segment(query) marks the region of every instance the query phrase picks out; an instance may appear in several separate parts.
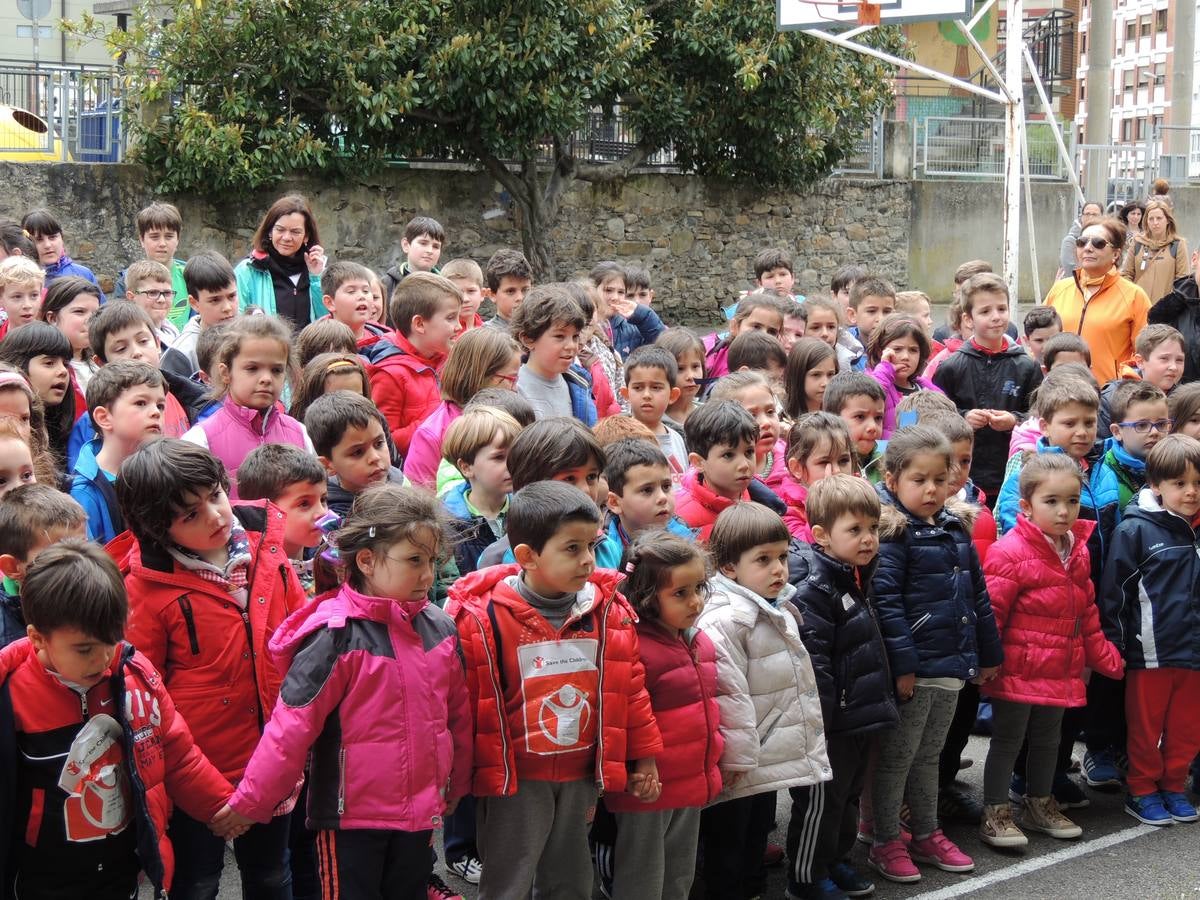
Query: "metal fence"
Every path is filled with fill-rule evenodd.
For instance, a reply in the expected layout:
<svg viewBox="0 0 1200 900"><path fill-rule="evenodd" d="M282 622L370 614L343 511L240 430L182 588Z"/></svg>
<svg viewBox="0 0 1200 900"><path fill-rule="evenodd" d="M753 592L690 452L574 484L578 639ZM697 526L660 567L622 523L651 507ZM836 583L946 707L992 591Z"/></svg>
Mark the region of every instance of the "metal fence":
<svg viewBox="0 0 1200 900"><path fill-rule="evenodd" d="M124 157L125 135L121 122L121 78L116 69L108 67L52 65L0 60L0 154L11 158L52 159L94 162L118 162Z"/></svg>
<svg viewBox="0 0 1200 900"><path fill-rule="evenodd" d="M930 116L914 122L914 177L1003 179L1004 174L1005 124L1004 119ZM1026 126L1030 160L1030 176L1038 180L1065 180L1067 176L1050 129L1057 127L1055 123L1029 122Z"/></svg>
<svg viewBox="0 0 1200 900"><path fill-rule="evenodd" d="M883 175L883 115L878 113L873 119L856 145L854 152L832 171L834 176L857 176L879 178Z"/></svg>
<svg viewBox="0 0 1200 900"><path fill-rule="evenodd" d="M1153 146L1149 140L1133 144L1078 144L1075 149L1076 173L1089 196L1099 196L1099 192L1103 191L1105 203L1124 203L1145 196L1148 192L1150 182L1156 177L1157 166Z"/></svg>

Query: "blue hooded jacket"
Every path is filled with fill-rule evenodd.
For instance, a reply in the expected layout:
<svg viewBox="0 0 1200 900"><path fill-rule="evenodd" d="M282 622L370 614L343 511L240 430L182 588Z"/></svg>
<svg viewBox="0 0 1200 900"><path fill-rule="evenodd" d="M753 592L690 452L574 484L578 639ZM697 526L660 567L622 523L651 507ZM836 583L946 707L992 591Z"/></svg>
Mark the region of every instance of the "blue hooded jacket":
<svg viewBox="0 0 1200 900"><path fill-rule="evenodd" d="M100 469L96 459L101 443L99 439L95 439L82 446L76 462L69 493L83 508L87 516L86 526L88 538L105 545L126 529L117 503L112 483Z"/></svg>
<svg viewBox="0 0 1200 900"><path fill-rule="evenodd" d="M638 347L647 344L653 344L666 328L659 317L650 307L639 304L629 319L614 313L609 320L612 336L613 347L622 359L627 359L630 353Z"/></svg>

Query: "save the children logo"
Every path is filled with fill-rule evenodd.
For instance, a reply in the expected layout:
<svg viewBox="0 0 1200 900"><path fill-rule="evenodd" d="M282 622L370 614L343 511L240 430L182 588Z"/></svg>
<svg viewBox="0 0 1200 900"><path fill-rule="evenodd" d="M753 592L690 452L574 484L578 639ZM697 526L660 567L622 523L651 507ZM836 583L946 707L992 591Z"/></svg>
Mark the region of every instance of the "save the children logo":
<svg viewBox="0 0 1200 900"><path fill-rule="evenodd" d="M59 779L59 785L66 793L64 812L67 840L77 842L95 841L123 831L130 823L129 791L121 746L122 728L115 719L107 715L96 715L81 729L72 744Z"/></svg>
<svg viewBox="0 0 1200 900"><path fill-rule="evenodd" d="M554 755L590 748L596 740L596 711L594 707L599 688L599 673L596 665L598 640L580 640L542 642L518 647L518 659L521 675L527 752L541 755Z"/></svg>

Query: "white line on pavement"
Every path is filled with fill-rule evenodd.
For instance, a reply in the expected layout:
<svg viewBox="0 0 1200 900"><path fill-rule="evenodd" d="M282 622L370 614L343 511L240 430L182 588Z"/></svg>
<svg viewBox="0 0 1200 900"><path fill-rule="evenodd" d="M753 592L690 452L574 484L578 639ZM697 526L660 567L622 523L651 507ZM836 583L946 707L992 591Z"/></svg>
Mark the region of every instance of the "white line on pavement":
<svg viewBox="0 0 1200 900"><path fill-rule="evenodd" d="M978 878L964 880L958 884L914 896L908 900L952 900L1003 882L1101 850L1162 829L1154 826L1138 825L1050 853L990 872Z"/></svg>

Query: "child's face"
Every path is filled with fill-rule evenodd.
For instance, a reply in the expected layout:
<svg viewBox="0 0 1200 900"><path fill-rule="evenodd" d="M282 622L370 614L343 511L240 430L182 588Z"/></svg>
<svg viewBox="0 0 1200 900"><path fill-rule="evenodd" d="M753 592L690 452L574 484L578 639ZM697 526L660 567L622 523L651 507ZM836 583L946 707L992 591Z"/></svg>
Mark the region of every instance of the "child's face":
<svg viewBox="0 0 1200 900"><path fill-rule="evenodd" d="M1128 453L1142 460L1162 437L1169 433L1171 425L1166 399L1136 402L1130 405L1126 411L1123 421L1110 423L1110 429L1112 434Z"/></svg>
<svg viewBox="0 0 1200 900"><path fill-rule="evenodd" d="M739 321L734 319L730 326L730 335L735 336L745 331L763 331L778 339L783 327L783 316L776 310L763 307L759 307L750 312L746 318Z"/></svg>
<svg viewBox="0 0 1200 900"><path fill-rule="evenodd" d="M439 306L436 312L428 319L414 315L412 332L410 338L414 335L420 335L424 343L434 351L444 353L448 351L453 340L461 330L460 311L460 303L456 297L447 297Z"/></svg>
<svg viewBox="0 0 1200 900"><path fill-rule="evenodd" d="M794 276L791 270L783 266L779 266L763 273L757 283L764 289L772 291L783 297L790 297L794 286Z"/></svg>
<svg viewBox="0 0 1200 900"><path fill-rule="evenodd" d="M812 368L806 373L804 385L806 405L807 410L811 412L820 411L822 407L824 395L829 383L837 373L837 364L836 357L830 357Z"/></svg>
<svg viewBox="0 0 1200 900"><path fill-rule="evenodd" d="M7 419L15 424L20 433L22 440L29 443L31 435L31 405L29 396L22 390L11 387L7 389L0 389L0 419Z"/></svg>
<svg viewBox="0 0 1200 900"><path fill-rule="evenodd" d="M239 302L237 284L232 281L224 287L218 290L200 289L198 296L189 296L189 304L196 312L204 328L230 320L236 316Z"/></svg>
<svg viewBox="0 0 1200 900"><path fill-rule="evenodd" d="M779 338L785 352L789 353L796 342L806 334L806 320L798 315L789 315L784 317L784 326Z"/></svg>
<svg viewBox="0 0 1200 900"><path fill-rule="evenodd" d="M952 442L951 465L947 493L948 497L956 494L966 485L973 460L973 438Z"/></svg>
<svg viewBox="0 0 1200 900"><path fill-rule="evenodd" d="M23 581L28 568L39 554L50 547L68 538L86 540L87 536L84 522L81 520L78 525L72 526L57 525L41 531L23 560L7 554L0 555L0 571L19 583Z"/></svg>
<svg viewBox="0 0 1200 900"><path fill-rule="evenodd" d="M28 379L34 391L48 408L59 406L70 386L68 362L61 357L42 354L31 358L27 368Z"/></svg>
<svg viewBox="0 0 1200 900"><path fill-rule="evenodd" d="M1021 498L1020 509L1043 533L1056 537L1062 537L1071 531L1080 511L1081 489L1079 476L1066 472L1053 472L1038 484L1029 500Z"/></svg>
<svg viewBox="0 0 1200 900"><path fill-rule="evenodd" d="M104 355L107 362L124 361L142 362L157 368L160 360L160 346L157 338L144 323L136 323L123 329L109 333L105 339Z"/></svg>
<svg viewBox="0 0 1200 900"><path fill-rule="evenodd" d="M834 298L841 306L844 311L848 311L850 298L850 287L846 286L833 293Z"/></svg>
<svg viewBox="0 0 1200 900"><path fill-rule="evenodd" d="M1165 392L1169 391L1179 382L1184 370L1184 350L1178 340L1167 340L1155 347L1148 356L1135 355L1135 361L1141 370L1143 380L1158 387Z"/></svg>
<svg viewBox="0 0 1200 900"><path fill-rule="evenodd" d="M504 434L498 431L492 441L477 451L473 462L459 461L458 467L466 480L470 482L472 491L491 497L502 497L512 491L512 480L507 465L509 445Z"/></svg>
<svg viewBox="0 0 1200 900"><path fill-rule="evenodd" d="M169 266L177 249L180 237L178 232L163 228L153 227L141 235L139 239L147 258Z"/></svg>
<svg viewBox="0 0 1200 900"><path fill-rule="evenodd" d="M564 374L573 363L579 351L579 331L574 324L562 321L554 323L533 342L524 342L529 352L527 362L533 371L544 378L551 378Z"/></svg>
<svg viewBox="0 0 1200 900"><path fill-rule="evenodd" d="M488 378L487 387L496 387L516 391L516 383L521 363L520 353L514 352L506 364Z"/></svg>
<svg viewBox="0 0 1200 900"><path fill-rule="evenodd" d="M372 300L369 280L351 278L339 285L332 296L326 295L323 300L325 306L336 320L347 325L358 335L362 330L370 316Z"/></svg>
<svg viewBox="0 0 1200 900"><path fill-rule="evenodd" d="M476 281L470 278L456 277L450 280L462 291L462 302L460 308L460 318L464 323L472 321L478 310L483 299L482 286Z"/></svg>
<svg viewBox="0 0 1200 900"><path fill-rule="evenodd" d="M896 379L903 384L909 382L919 374L918 369L920 362L920 348L916 340L910 336L902 336L884 346L882 358L889 360L893 363Z"/></svg>
<svg viewBox="0 0 1200 900"><path fill-rule="evenodd" d="M660 367L636 366L630 370L627 385L619 390L629 402L632 416L653 430L659 428L667 407L678 399L680 390L671 386L666 373Z"/></svg>
<svg viewBox="0 0 1200 900"><path fill-rule="evenodd" d="M288 358L286 350L280 341L270 338L255 338L244 341L228 367L220 363L221 378L228 382L228 394L234 402L243 407L262 411L272 407L281 395L286 377Z"/></svg>
<svg viewBox="0 0 1200 900"><path fill-rule="evenodd" d="M1165 508L1190 520L1200 513L1200 474L1190 463L1181 476L1150 485L1153 491L1161 497L1162 504Z"/></svg>
<svg viewBox="0 0 1200 900"><path fill-rule="evenodd" d="M917 298L914 304L915 308L914 312L908 314L920 323L926 335L931 336L934 330L934 325L929 302L923 298Z"/></svg>
<svg viewBox="0 0 1200 900"><path fill-rule="evenodd" d="M707 591L707 574L703 561L698 558L671 568L665 575L656 595L658 603L658 619L667 628L683 631L694 626L706 603Z"/></svg>
<svg viewBox="0 0 1200 900"><path fill-rule="evenodd" d="M839 414L846 423L857 453L864 459L872 453L882 432L884 413L884 401L873 399L866 395L858 395L847 398Z"/></svg>
<svg viewBox="0 0 1200 900"><path fill-rule="evenodd" d="M1032 357L1040 363L1042 362L1045 342L1062 331L1059 325L1051 325L1041 328L1034 329L1024 340L1024 344Z"/></svg>
<svg viewBox="0 0 1200 900"><path fill-rule="evenodd" d="M1097 409L1080 403L1069 403L1054 412L1049 419L1041 418L1040 424L1043 435L1050 446L1058 447L1077 460L1083 459L1093 447L1097 434Z"/></svg>
<svg viewBox="0 0 1200 900"><path fill-rule="evenodd" d="M631 536L648 528L664 528L674 513L675 503L670 468L665 465L634 465L627 471L622 495L609 490L607 497L607 508L620 518L621 525Z"/></svg>
<svg viewBox="0 0 1200 900"><path fill-rule="evenodd" d="M295 558L303 549L319 546L324 536L319 523L328 513L326 482L322 481L318 483L299 481L288 486L273 500L286 516L284 538L286 553Z"/></svg>
<svg viewBox="0 0 1200 900"><path fill-rule="evenodd" d="M366 396L362 373L352 368L331 373L326 376L324 382L324 393L328 394L340 390L348 390L361 395Z"/></svg>
<svg viewBox="0 0 1200 900"><path fill-rule="evenodd" d="M780 425L775 395L767 388L762 386L751 386L740 392L733 398L745 408L754 418L759 427L759 433L756 448L756 454L760 459L774 448L780 437Z"/></svg>
<svg viewBox="0 0 1200 900"><path fill-rule="evenodd" d="M1002 344L1009 322L1009 303L1004 294L997 292L979 292L974 295L972 311L963 313L963 323L969 323L975 340L984 346L997 347Z"/></svg>
<svg viewBox="0 0 1200 900"><path fill-rule="evenodd" d="M427 540L415 541L405 538L385 548L361 550L356 555L356 561L364 580L364 592L370 596L383 597L399 601L420 601L426 598L434 583L438 561L437 556L438 543L436 537L430 533Z"/></svg>
<svg viewBox="0 0 1200 900"><path fill-rule="evenodd" d="M19 328L34 321L41 304L41 290L37 284L32 282L27 284L7 284L0 293L0 307L7 315L10 330Z"/></svg>
<svg viewBox="0 0 1200 900"><path fill-rule="evenodd" d="M815 541L827 555L848 565L861 567L869 564L879 552L879 517L853 512L846 512L838 516L828 530L818 525L813 527L813 536Z"/></svg>
<svg viewBox="0 0 1200 900"><path fill-rule="evenodd" d="M604 303L610 311L615 311L626 299L627 291L623 276L613 275L602 281L598 288Z"/></svg>
<svg viewBox="0 0 1200 900"><path fill-rule="evenodd" d="M689 453L689 461L703 476L705 482L717 495L732 499L741 499L745 493L749 483L753 477L756 463L755 454L755 443L750 441L741 441L737 445L717 444L711 447L707 456L703 457L695 453Z"/></svg>
<svg viewBox="0 0 1200 900"><path fill-rule="evenodd" d="M920 452L913 456L906 467L898 474L887 472L885 476L886 485L909 512L922 520L929 521L944 505L948 495L949 469L944 455L933 452Z"/></svg>
<svg viewBox="0 0 1200 900"><path fill-rule="evenodd" d="M861 299L857 308L854 312L855 322L859 330L860 337L865 341L871 334L882 319L893 312L895 307L895 297L868 295Z"/></svg>
<svg viewBox="0 0 1200 900"><path fill-rule="evenodd" d="M64 625L44 635L29 625L27 632L41 662L67 682L89 689L104 679L114 659L117 645L105 643L75 628Z"/></svg>
<svg viewBox="0 0 1200 900"><path fill-rule="evenodd" d="M1088 361L1084 353L1075 351L1061 351L1054 356L1053 362L1049 368L1050 371L1062 365L1069 363L1077 363L1090 368Z"/></svg>
<svg viewBox="0 0 1200 900"><path fill-rule="evenodd" d="M35 235L33 239L38 255L38 261L44 267L57 263L65 252L64 243L62 233L54 234Z"/></svg>
<svg viewBox="0 0 1200 900"><path fill-rule="evenodd" d="M514 549L514 555L523 568L527 582L534 591L545 596L558 596L581 591L595 569L594 547L598 539L598 523L584 521L566 522L548 539L540 552L534 550L528 545L522 544Z"/></svg>
<svg viewBox="0 0 1200 900"><path fill-rule="evenodd" d="M813 308L809 313L806 328L806 335L823 341L832 347L836 346L838 337L839 325L836 315L830 310L819 308Z"/></svg>
<svg viewBox="0 0 1200 900"><path fill-rule="evenodd" d="M131 289L127 291L129 298L143 308L149 315L156 328L160 328L172 305L175 295L175 291L170 283L154 279L148 279L137 285L137 290Z"/></svg>
<svg viewBox="0 0 1200 900"><path fill-rule="evenodd" d="M99 309L99 297L91 294L81 294L60 310L47 314L47 322L58 328L68 339L76 356L88 346L87 326L91 318Z"/></svg>
<svg viewBox="0 0 1200 900"><path fill-rule="evenodd" d="M417 271L429 271L436 265L440 257L442 246L440 241L427 234L422 234L417 236L411 241L405 238L401 238L401 249L406 255L410 268Z"/></svg>
<svg viewBox="0 0 1200 900"><path fill-rule="evenodd" d="M511 320L530 289L533 281L529 278L521 278L509 275L501 276L499 287L491 294L498 314L505 320Z"/></svg>
<svg viewBox="0 0 1200 900"><path fill-rule="evenodd" d="M769 600L775 599L787 583L788 565L788 541L776 541L755 546L743 552L735 563L727 563L721 567L722 574L744 587Z"/></svg>
<svg viewBox="0 0 1200 900"><path fill-rule="evenodd" d="M0 437L0 496L23 484L31 484L36 482L30 446L23 440L9 436Z"/></svg>
<svg viewBox="0 0 1200 900"><path fill-rule="evenodd" d="M134 386L121 393L109 408L97 407L95 416L99 430L106 439L110 436L122 446L133 450L145 440L161 436L163 416L165 405L165 394L162 388L143 384Z"/></svg>
<svg viewBox="0 0 1200 900"><path fill-rule="evenodd" d="M184 496L182 508L176 513L166 535L174 544L197 553L206 559L211 555L221 555L226 550L232 529L233 515L227 492L218 485Z"/></svg>
<svg viewBox="0 0 1200 900"><path fill-rule="evenodd" d="M696 397L700 389L700 381L704 376L703 354L694 350L689 350L677 357L677 362L679 375L676 385L680 391L680 400L690 404Z"/></svg>
<svg viewBox="0 0 1200 900"><path fill-rule="evenodd" d="M631 292L627 290L627 296L631 297L635 300L637 304L649 307L651 306L654 298L654 289L648 286L640 286Z"/></svg>
<svg viewBox="0 0 1200 900"><path fill-rule="evenodd" d="M826 437L820 440L809 454L803 458L792 458L787 461L789 473L800 483L810 487L821 480L836 474L853 474L853 461L849 448Z"/></svg>
<svg viewBox="0 0 1200 900"><path fill-rule="evenodd" d="M365 427L351 425L346 428L340 440L332 449L329 457L320 456L319 459L329 475L338 477L340 485L351 494L358 494L368 486L386 480L390 466L389 453L383 428L377 420L372 419Z"/></svg>
<svg viewBox="0 0 1200 900"><path fill-rule="evenodd" d="M1200 409L1199 409L1184 421L1175 421L1173 428L1173 433L1180 433L1190 437L1200 439ZM3 395L0 393L0 403L3 399ZM3 411L3 407L0 405L0 415Z"/></svg>
<svg viewBox="0 0 1200 900"><path fill-rule="evenodd" d="M599 505L607 494L607 485L602 480L600 467L595 459L590 459L586 464L569 469L561 470L552 475L550 480L558 481L568 484L577 488Z"/></svg>
<svg viewBox="0 0 1200 900"><path fill-rule="evenodd" d="M384 314L385 301L384 301L382 284L379 280L375 279L370 282L371 290L371 301L369 309L369 320L373 322L381 322Z"/></svg>

